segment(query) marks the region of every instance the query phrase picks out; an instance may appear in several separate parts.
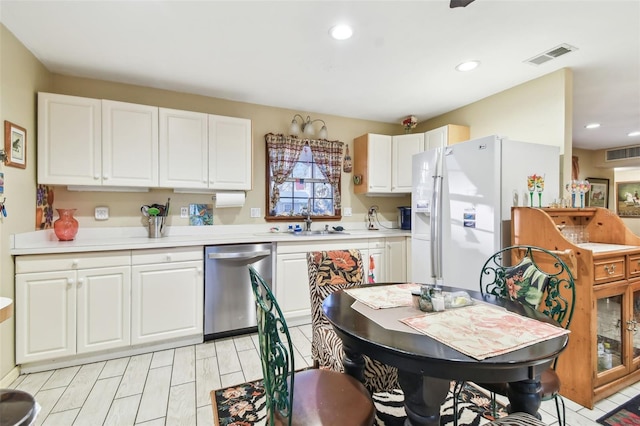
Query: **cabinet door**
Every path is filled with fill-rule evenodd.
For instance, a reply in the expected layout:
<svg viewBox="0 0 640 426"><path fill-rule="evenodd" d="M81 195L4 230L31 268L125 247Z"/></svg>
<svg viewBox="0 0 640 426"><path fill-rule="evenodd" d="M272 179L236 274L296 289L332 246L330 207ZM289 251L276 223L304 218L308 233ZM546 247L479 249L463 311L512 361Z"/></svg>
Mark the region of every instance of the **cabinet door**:
<svg viewBox="0 0 640 426"><path fill-rule="evenodd" d="M365 273L365 283L377 283L388 282L388 274L386 262L385 249L384 247L378 248L371 248L371 244L369 249L361 251Z"/></svg>
<svg viewBox="0 0 640 426"><path fill-rule="evenodd" d="M424 150L427 150L446 146L447 144L448 135L447 126L444 126L439 128L428 131L424 133Z"/></svg>
<svg viewBox="0 0 640 426"><path fill-rule="evenodd" d="M173 109L159 108L159 186L163 187L196 189L208 187L208 152L207 129L207 114Z"/></svg>
<svg viewBox="0 0 640 426"><path fill-rule="evenodd" d="M247 119L209 115L208 120L209 155L208 161L209 165L209 188L225 190L250 190L252 185L252 166L251 121Z"/></svg>
<svg viewBox="0 0 640 426"><path fill-rule="evenodd" d="M102 175L103 185L142 187L158 187L158 107L106 100L102 100Z"/></svg>
<svg viewBox="0 0 640 426"><path fill-rule="evenodd" d="M628 315L628 309L626 305L629 301L627 291L629 284L625 281L615 285L603 285L599 288L595 286L594 297L596 301L596 308L595 312L597 321L596 338L593 343L596 347L592 348L596 354L596 363L595 368L596 374L595 387L599 386L614 380L627 374L630 363L629 357L625 353L627 346L627 332L624 326Z"/></svg>
<svg viewBox="0 0 640 426"><path fill-rule="evenodd" d="M629 341L631 370L632 372L640 369L640 280L633 280L629 286L629 292L630 300L629 313L625 319L625 327Z"/></svg>
<svg viewBox="0 0 640 426"><path fill-rule="evenodd" d="M130 345L130 332L131 326L130 319L131 305L130 301L131 287L131 270L129 266L83 270L78 270L77 287L77 354L126 346Z"/></svg>
<svg viewBox="0 0 640 426"><path fill-rule="evenodd" d="M71 185L100 185L102 173L101 164L101 100L46 93L38 93L38 147L37 151L38 163L38 183L44 184Z"/></svg>
<svg viewBox="0 0 640 426"><path fill-rule="evenodd" d="M16 362L19 364L68 356L76 353L76 304L75 271L55 271L57 272L16 274Z"/></svg>
<svg viewBox="0 0 640 426"><path fill-rule="evenodd" d="M395 282L407 282L407 252L406 248L407 246L405 237L398 237L396 238L387 238L385 243L386 253L387 277L388 281Z"/></svg>
<svg viewBox="0 0 640 426"><path fill-rule="evenodd" d="M374 134L369 134L368 143L368 162L367 166L368 180L368 192L391 192L391 169L390 165L391 153L391 136Z"/></svg>
<svg viewBox="0 0 640 426"><path fill-rule="evenodd" d="M138 344L194 335L203 335L203 284L202 261L190 261L160 264L132 266L131 325L131 344Z"/></svg>
<svg viewBox="0 0 640 426"><path fill-rule="evenodd" d="M401 193L411 193L412 185L412 155L421 152L424 146L424 134L407 134L392 137L392 148L391 191Z"/></svg>
<svg viewBox="0 0 640 426"><path fill-rule="evenodd" d="M311 314L311 310L306 252L300 253L283 254L277 255L276 262L276 278L275 295L289 326L310 323Z"/></svg>

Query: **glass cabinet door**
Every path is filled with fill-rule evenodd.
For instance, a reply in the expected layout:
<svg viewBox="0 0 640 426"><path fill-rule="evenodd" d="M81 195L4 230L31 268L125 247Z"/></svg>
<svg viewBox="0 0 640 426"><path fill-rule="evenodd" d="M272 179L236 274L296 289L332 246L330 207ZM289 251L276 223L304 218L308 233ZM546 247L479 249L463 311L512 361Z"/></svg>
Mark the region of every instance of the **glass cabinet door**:
<svg viewBox="0 0 640 426"><path fill-rule="evenodd" d="M640 362L640 280L636 280L630 286L630 297L631 301L630 312L625 322L625 327L629 336L633 369L637 369Z"/></svg>
<svg viewBox="0 0 640 426"><path fill-rule="evenodd" d="M627 336L625 318L627 310L626 303L627 303L626 292L628 287L626 283L623 285L610 287L595 290L597 326L596 333L596 370L597 374L596 387L622 376L627 372L628 359L625 355L625 351L628 344L625 340Z"/></svg>

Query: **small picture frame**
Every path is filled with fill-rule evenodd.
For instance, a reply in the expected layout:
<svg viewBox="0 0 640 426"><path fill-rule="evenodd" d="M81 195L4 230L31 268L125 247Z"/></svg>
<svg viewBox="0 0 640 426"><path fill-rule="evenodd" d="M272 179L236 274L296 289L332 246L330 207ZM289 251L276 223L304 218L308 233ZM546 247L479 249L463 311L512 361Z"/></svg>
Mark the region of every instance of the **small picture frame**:
<svg viewBox="0 0 640 426"><path fill-rule="evenodd" d="M617 183L616 201L617 203L617 212L620 217L636 218L640 218L640 181L631 181L627 182L621 182Z"/></svg>
<svg viewBox="0 0 640 426"><path fill-rule="evenodd" d="M26 167L27 143L27 133L25 129L15 124L5 120L5 140L4 144L5 156L5 165L25 169Z"/></svg>
<svg viewBox="0 0 640 426"><path fill-rule="evenodd" d="M609 179L603 178L588 177L586 180L590 183L591 187L587 195L586 206L591 207L599 207L608 208L609 190Z"/></svg>

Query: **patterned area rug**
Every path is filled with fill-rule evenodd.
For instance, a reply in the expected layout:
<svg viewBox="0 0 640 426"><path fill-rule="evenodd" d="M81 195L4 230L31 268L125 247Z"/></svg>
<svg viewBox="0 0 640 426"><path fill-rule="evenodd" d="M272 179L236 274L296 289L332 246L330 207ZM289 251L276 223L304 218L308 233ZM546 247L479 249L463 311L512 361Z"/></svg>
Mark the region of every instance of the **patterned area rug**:
<svg viewBox="0 0 640 426"><path fill-rule="evenodd" d="M264 391L261 380L212 391L211 395L214 419L214 425L227 426L231 425L238 426L265 425L266 412ZM466 384L463 390L460 401L458 405L460 426L478 426L493 420L489 397L473 385ZM403 406L403 396L400 391L375 393L373 398L376 408L376 426L403 426L406 415ZM441 425L453 425L453 401L452 394L450 391L441 410ZM506 415L505 406L498 404L498 418Z"/></svg>
<svg viewBox="0 0 640 426"><path fill-rule="evenodd" d="M597 420L597 423L609 426L636 425L640 425L640 395L638 395L628 401Z"/></svg>

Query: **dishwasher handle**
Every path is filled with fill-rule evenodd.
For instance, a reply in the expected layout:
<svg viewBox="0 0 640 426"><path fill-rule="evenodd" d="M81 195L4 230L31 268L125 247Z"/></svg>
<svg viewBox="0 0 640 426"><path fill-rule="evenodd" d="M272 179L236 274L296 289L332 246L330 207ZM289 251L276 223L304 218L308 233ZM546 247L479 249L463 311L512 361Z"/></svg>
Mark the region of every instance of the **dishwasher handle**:
<svg viewBox="0 0 640 426"><path fill-rule="evenodd" d="M224 260L224 259L231 260L252 260L271 255L271 250L261 250L263 251L249 252L231 252L211 253L207 254L209 259Z"/></svg>

